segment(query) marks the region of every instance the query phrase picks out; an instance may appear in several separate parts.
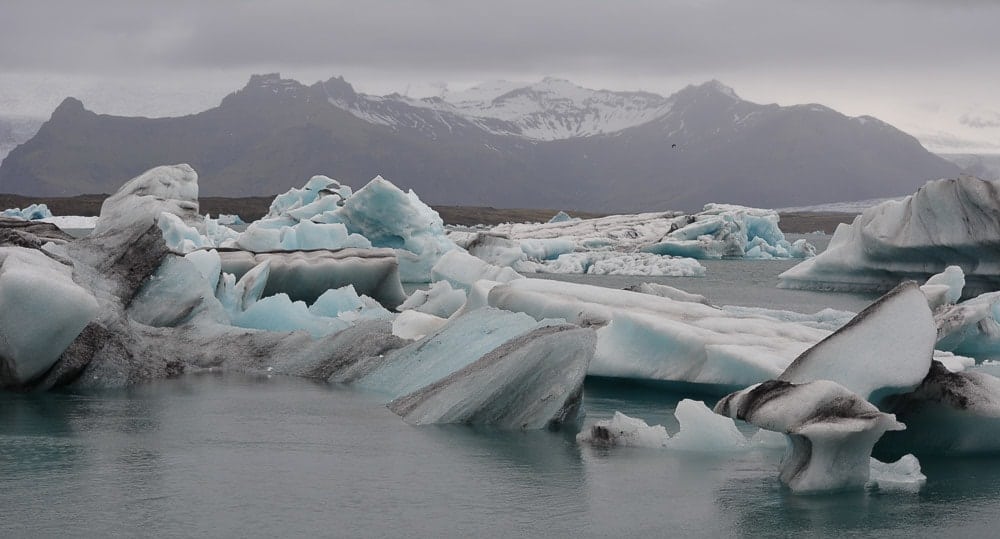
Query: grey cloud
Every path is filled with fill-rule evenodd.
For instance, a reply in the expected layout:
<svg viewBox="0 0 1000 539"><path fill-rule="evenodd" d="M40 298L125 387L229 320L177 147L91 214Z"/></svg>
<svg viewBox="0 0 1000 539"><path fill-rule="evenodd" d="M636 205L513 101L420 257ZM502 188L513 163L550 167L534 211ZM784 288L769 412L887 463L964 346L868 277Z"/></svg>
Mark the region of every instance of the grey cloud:
<svg viewBox="0 0 1000 539"><path fill-rule="evenodd" d="M242 0L147 2L104 0L87 2L47 0L7 0L0 23L0 50L14 51L0 56L0 69L117 72L155 67L166 69L235 68L266 65L287 69L326 66L332 76L339 66L391 70L432 71L441 76L468 71L545 72L599 70L611 73L666 73L742 69L791 69L823 66L848 70L880 67L934 69L957 62L983 65L1000 46L993 22L1000 16L1000 6L970 2L948 8L942 2L859 2L767 0L757 2L698 0L611 2L591 0L510 1L495 3L443 0L337 2Z"/></svg>
<svg viewBox="0 0 1000 539"><path fill-rule="evenodd" d="M959 119L959 123L966 126L978 129L985 129L1000 128L1000 113L992 111L989 111L977 114L964 114Z"/></svg>

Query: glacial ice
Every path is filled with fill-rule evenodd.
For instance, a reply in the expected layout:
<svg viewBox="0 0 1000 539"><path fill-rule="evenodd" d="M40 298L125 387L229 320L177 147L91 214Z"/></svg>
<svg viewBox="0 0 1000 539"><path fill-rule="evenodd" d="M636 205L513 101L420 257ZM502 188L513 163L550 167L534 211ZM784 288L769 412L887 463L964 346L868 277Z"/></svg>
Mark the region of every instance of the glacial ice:
<svg viewBox="0 0 1000 539"><path fill-rule="evenodd" d="M503 282L507 282L518 279L523 279L522 275L508 267L501 267L489 264L479 258L462 251L455 250L447 253L432 267L431 274L433 281L447 281L454 287L469 292L477 281L484 280Z"/></svg>
<svg viewBox="0 0 1000 539"><path fill-rule="evenodd" d="M352 284L358 293L370 296L389 308L397 307L406 297L401 285L395 253L387 249L355 249L300 251L288 251L260 253L219 249L223 271L239 277L261 262L266 261L270 262L270 269L263 295L271 295L281 292L288 294L292 300L312 302L328 290Z"/></svg>
<svg viewBox="0 0 1000 539"><path fill-rule="evenodd" d="M746 421L761 428L787 434L791 441L791 451L781 463L779 479L796 492L826 491L865 486L870 477L870 458L873 446L886 431L902 430L907 428L892 415L880 412L875 406L835 382L823 380L800 384L771 380L728 395L716 404L715 413Z"/></svg>
<svg viewBox="0 0 1000 539"><path fill-rule="evenodd" d="M563 424L575 421L582 402L583 382L596 340L592 330L566 324L557 324L534 329L505 342L480 357L474 362L425 387L389 402L389 408L410 424L419 425L437 423L475 423L510 429L556 428Z"/></svg>
<svg viewBox="0 0 1000 539"><path fill-rule="evenodd" d="M1000 209L997 184L965 176L958 179L945 179L928 182L915 193L898 201L890 200L866 210L849 225L839 225L826 251L817 257L807 260L780 275L779 287L827 290L886 291L906 279L922 281L952 265L962 267L966 282L964 296L969 297L1000 288L1000 222L995 218Z"/></svg>
<svg viewBox="0 0 1000 539"><path fill-rule="evenodd" d="M641 419L631 417L617 411L611 419L598 421L589 428L581 431L575 439L579 442L601 447L622 446L630 447L659 448L665 447L670 439L670 436L662 425L651 426Z"/></svg>
<svg viewBox="0 0 1000 539"><path fill-rule="evenodd" d="M893 413L908 426L906 432L888 434L878 445L877 450L880 454L895 456L903 453L948 455L993 454L1000 452L1000 379L986 373L973 370L952 372L939 362L934 361L929 372L919 387L909 393L892 397L883 404L886 410Z"/></svg>
<svg viewBox="0 0 1000 539"><path fill-rule="evenodd" d="M46 204L32 204L22 209L20 208L12 208L0 211L0 217L6 217L27 220L40 220L54 217Z"/></svg>
<svg viewBox="0 0 1000 539"><path fill-rule="evenodd" d="M577 434L577 441L597 446L621 446L655 448L665 448L682 451L713 452L725 452L743 450L748 447L749 441L737 428L732 419L715 414L702 402L684 398L677 404L674 414L680 425L679 431L671 437L662 425L650 426L640 419L631 417L616 411L611 420L602 420Z"/></svg>
<svg viewBox="0 0 1000 539"><path fill-rule="evenodd" d="M605 251L590 251L561 254L557 259L545 261L534 267L536 273L554 273L608 275L676 276L691 277L704 276L706 269L693 258L678 258L646 253L621 253Z"/></svg>
<svg viewBox="0 0 1000 539"><path fill-rule="evenodd" d="M925 296L914 282L910 281L900 285L877 300L837 331L797 357L780 376L779 380L800 384L820 380L834 381L864 399L877 403L884 396L911 391L919 385L930 368L936 340L936 326Z"/></svg>
<svg viewBox="0 0 1000 539"><path fill-rule="evenodd" d="M552 325L551 321L537 322L528 315L487 308L476 310L456 318L418 342L394 353L377 369L358 378L354 385L383 393L393 398L416 391L470 365L489 352L509 340L539 328Z"/></svg>
<svg viewBox="0 0 1000 539"><path fill-rule="evenodd" d="M441 280L434 283L429 289L416 291L412 294L397 308L401 311L415 310L442 318L447 318L463 307L466 302L467 294L463 289L453 289L448 281Z"/></svg>
<svg viewBox="0 0 1000 539"><path fill-rule="evenodd" d="M654 213L612 216L585 220L559 220L543 224L501 224L485 232L451 231L449 235L457 245L492 265L511 268L520 273L563 273L617 275L700 276L706 271L695 259L731 257L760 258L810 257L815 254L814 248L802 239L790 244L778 227L778 215L776 211L709 203L703 212L689 216L676 213Z"/></svg>
<svg viewBox="0 0 1000 539"><path fill-rule="evenodd" d="M428 334L434 332L447 323L447 319L438 317L433 315L414 310L405 310L394 318L392 326L392 333L398 337L411 340L417 340L422 338Z"/></svg>
<svg viewBox="0 0 1000 539"><path fill-rule="evenodd" d="M628 287L627 290L642 293L663 297L677 301L684 301L698 303L711 306L710 302L702 295L694 294L666 285L655 283L641 283L641 284Z"/></svg>
<svg viewBox="0 0 1000 539"><path fill-rule="evenodd" d="M875 459L870 459L870 468L869 483L865 486L887 491L917 492L926 483L926 477L921 471L920 463L914 455L908 454L901 457L895 462L885 463Z"/></svg>
<svg viewBox="0 0 1000 539"><path fill-rule="evenodd" d="M25 384L41 375L53 365L65 349L72 343L99 311L98 303L92 294L72 280L72 268L57 261L37 250L18 247L0 247L0 305L4 306L0 311L0 387Z"/></svg>
<svg viewBox="0 0 1000 539"><path fill-rule="evenodd" d="M597 328L598 341L596 354L590 369L590 375L702 384L702 390L725 392L778 376L798 355L827 336L829 332L799 324L760 317L739 317L706 305L640 293L565 282L534 279L519 279L502 284L486 283L481 292L474 288L469 297L469 303L477 303L482 293L490 306L529 314L536 319L561 318L573 323Z"/></svg>

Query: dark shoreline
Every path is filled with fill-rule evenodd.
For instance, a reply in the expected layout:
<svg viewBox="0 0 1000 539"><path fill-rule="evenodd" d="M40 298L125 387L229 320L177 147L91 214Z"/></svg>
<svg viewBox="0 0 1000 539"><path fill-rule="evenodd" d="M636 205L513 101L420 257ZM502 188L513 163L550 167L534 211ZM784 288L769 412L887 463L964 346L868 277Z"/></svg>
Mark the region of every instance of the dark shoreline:
<svg viewBox="0 0 1000 539"><path fill-rule="evenodd" d="M506 222L545 222L560 210L554 209L508 209L489 207L435 205L431 207L438 212L446 224L471 226L477 224L494 225ZM22 208L33 203L45 203L54 215L95 216L99 214L102 202L108 195L92 194L69 197L39 197L9 194L0 194L0 210L8 208ZM204 197L199 199L201 212L215 216L221 214L236 214L248 222L264 217L274 196L236 198L224 197ZM817 212L792 212L781 214L781 229L788 233L809 233L819 230L831 234L838 224L852 222L856 214ZM585 218L601 217L611 214L565 210L570 216Z"/></svg>

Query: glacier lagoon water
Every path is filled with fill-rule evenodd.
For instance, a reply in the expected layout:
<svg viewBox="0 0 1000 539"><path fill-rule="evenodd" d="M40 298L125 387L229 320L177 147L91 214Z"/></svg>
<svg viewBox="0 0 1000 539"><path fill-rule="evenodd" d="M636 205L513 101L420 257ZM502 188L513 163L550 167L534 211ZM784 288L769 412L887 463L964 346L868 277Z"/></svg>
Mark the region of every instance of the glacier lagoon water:
<svg viewBox="0 0 1000 539"><path fill-rule="evenodd" d="M386 409L377 395L295 378L205 373L119 391L33 395L0 394L0 491L5 514L0 519L0 536L318 536L353 537L528 536L620 537L823 536L994 536L1000 521L1000 460L987 458L922 459L928 482L919 493L873 491L807 496L795 495L780 486L775 475L781 452L759 450L726 454L696 454L665 450L623 448L597 449L575 443L574 432L502 432L458 426L410 427ZM813 312L826 307L858 311L871 297L774 289L775 276L793 263L773 261L708 261L705 278L560 277L617 287L652 280L706 295L713 302ZM588 423L610 417L616 410L677 431L672 409L684 395L666 392L662 387L590 379L584 392Z"/></svg>

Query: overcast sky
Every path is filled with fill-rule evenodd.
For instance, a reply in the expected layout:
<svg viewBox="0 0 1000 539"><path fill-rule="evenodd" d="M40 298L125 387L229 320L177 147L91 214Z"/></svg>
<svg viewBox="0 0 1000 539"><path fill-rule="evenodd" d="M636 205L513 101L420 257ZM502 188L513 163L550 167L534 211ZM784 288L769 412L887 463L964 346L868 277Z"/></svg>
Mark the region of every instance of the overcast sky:
<svg viewBox="0 0 1000 539"><path fill-rule="evenodd" d="M932 149L1000 150L1000 2L964 0L842 0L752 1L680 0L634 1L550 0L487 2L464 0L353 1L259 0L165 1L115 0L2 0L0 7L0 114L45 116L67 95L79 97L94 111L121 114L170 115L194 112L216 105L224 95L244 85L250 74L276 71L307 84L341 74L359 90L377 94L408 90L412 96L430 95L442 82L457 90L490 79L534 81L548 75L564 77L587 87L672 93L687 84L719 79L749 101L786 104L819 102L851 115L872 114L917 136Z"/></svg>

